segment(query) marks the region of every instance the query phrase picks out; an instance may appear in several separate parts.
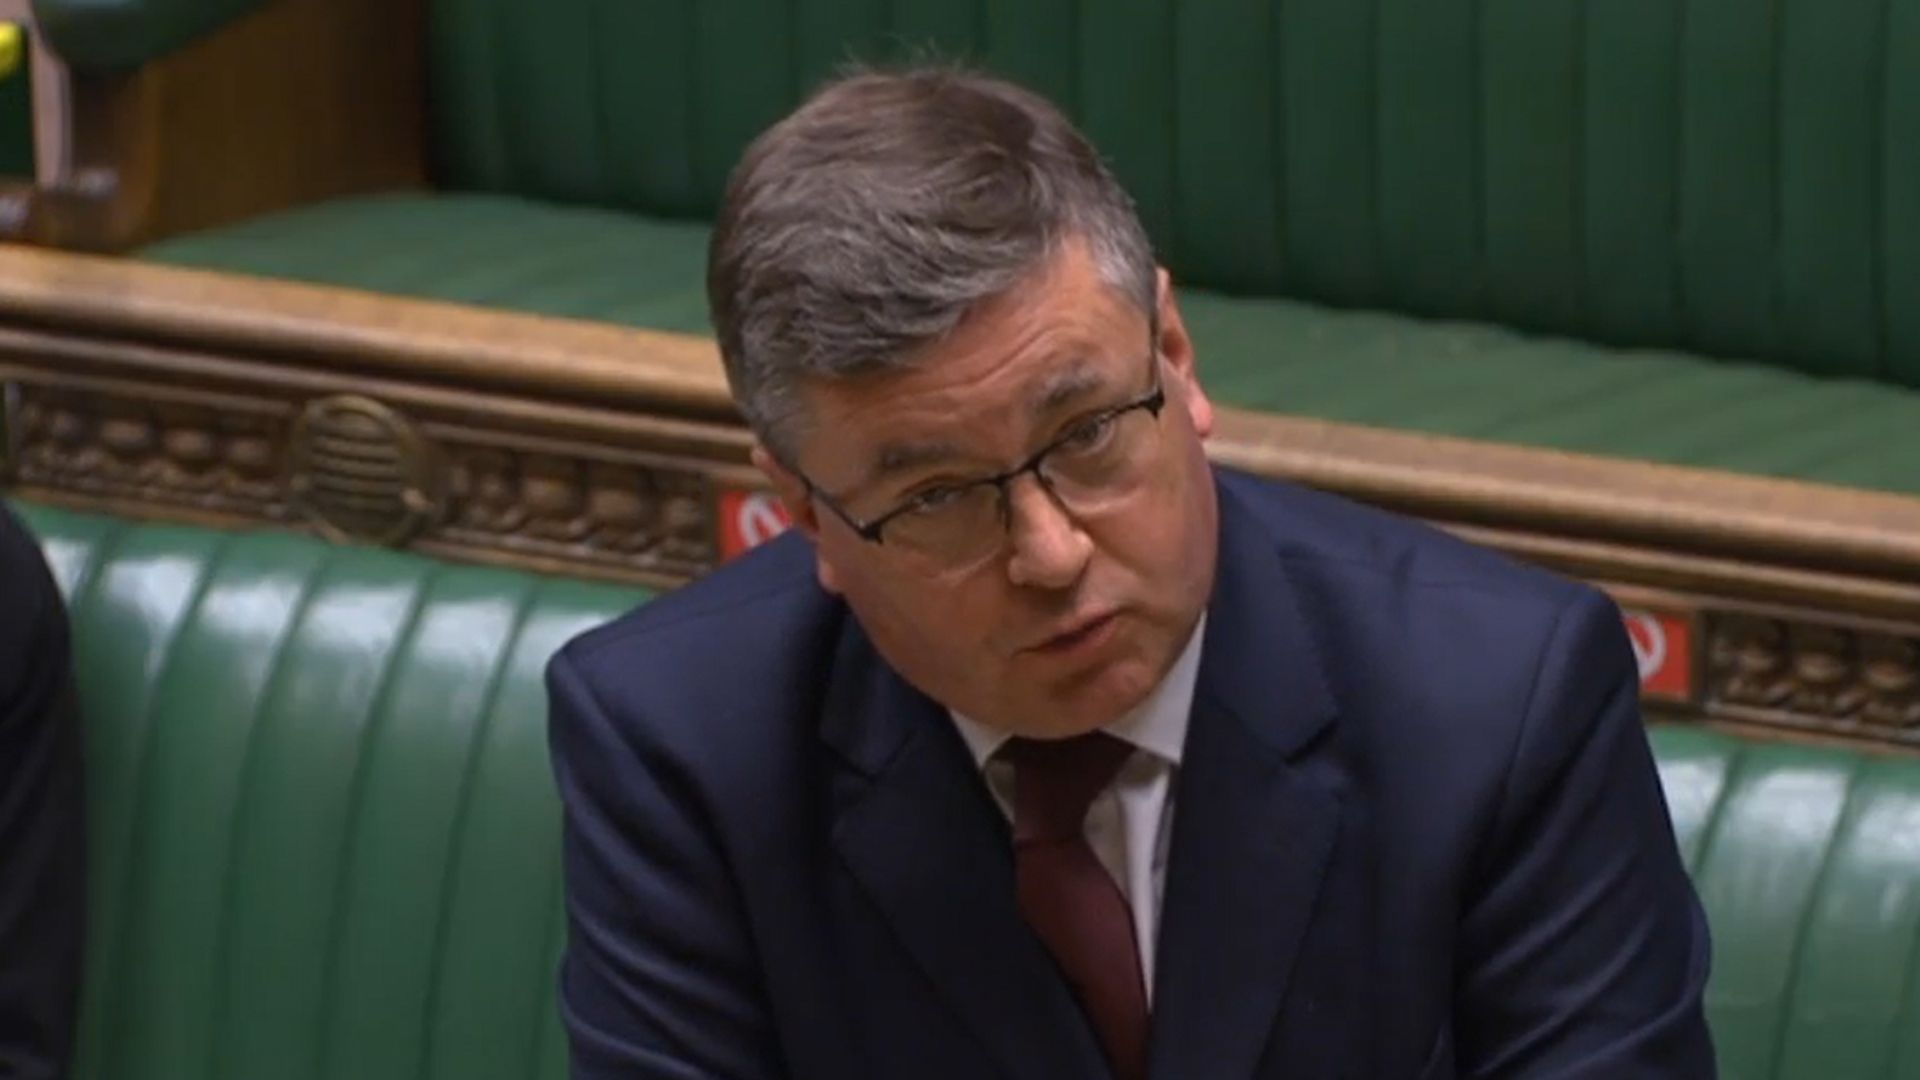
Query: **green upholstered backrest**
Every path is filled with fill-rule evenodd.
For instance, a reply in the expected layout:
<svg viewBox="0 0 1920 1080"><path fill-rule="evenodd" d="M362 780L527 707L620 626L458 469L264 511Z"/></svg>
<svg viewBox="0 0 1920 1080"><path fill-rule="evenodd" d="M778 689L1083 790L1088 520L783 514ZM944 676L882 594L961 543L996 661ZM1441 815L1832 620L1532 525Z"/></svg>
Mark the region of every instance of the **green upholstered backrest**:
<svg viewBox="0 0 1920 1080"><path fill-rule="evenodd" d="M1621 345L1656 345L1920 385L1920 0L1145 0L1135 3L1040 0L593 0L431 0L434 126L447 185L696 218L708 216L739 149L838 63L929 50L982 63L1054 97L1079 118L1136 196L1163 257L1183 281L1222 290L1501 322Z"/></svg>
<svg viewBox="0 0 1920 1080"><path fill-rule="evenodd" d="M1748 741L1691 728L1655 727L1654 740L1661 776L1684 857L1707 910L1715 951L1707 1008L1724 1076L1732 1080L1773 1077L1789 1080L1852 1080L1920 1076L1920 833L1920 761Z"/></svg>
<svg viewBox="0 0 1920 1080"><path fill-rule="evenodd" d="M91 891L80 1074L86 1080L528 1080L564 1077L564 1043L552 995L563 930L558 810L546 754L543 665L562 640L642 599L633 591L454 565L378 550L337 547L283 533L241 534L147 525L23 505L22 517L41 538L72 608L75 654L87 731Z"/></svg>
<svg viewBox="0 0 1920 1080"><path fill-rule="evenodd" d="M643 598L626 590L485 570L272 533L238 534L152 525L22 506L72 603L76 660L88 727L92 901L81 1078L157 1080L544 1080L564 1075L564 1043L551 993L562 928L556 803L546 755L541 667L560 641ZM1655 726L1654 743L1681 847L1707 908L1716 947L1708 1010L1727 1076L1823 1080L1920 1074L1920 761L1755 742L1693 728Z"/></svg>

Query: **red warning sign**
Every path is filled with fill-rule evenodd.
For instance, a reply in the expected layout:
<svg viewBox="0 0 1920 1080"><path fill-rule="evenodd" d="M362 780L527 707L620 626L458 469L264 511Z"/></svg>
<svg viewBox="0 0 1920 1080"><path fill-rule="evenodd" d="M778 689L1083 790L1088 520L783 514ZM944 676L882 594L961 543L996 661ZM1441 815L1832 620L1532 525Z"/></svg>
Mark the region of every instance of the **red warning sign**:
<svg viewBox="0 0 1920 1080"><path fill-rule="evenodd" d="M791 526L791 519L782 503L771 492L728 489L719 493L720 556L723 561L731 559L785 532Z"/></svg>
<svg viewBox="0 0 1920 1080"><path fill-rule="evenodd" d="M1626 626L1638 664L1643 696L1648 699L1685 703L1694 699L1694 625L1690 617L1683 614L1627 607L1623 612Z"/></svg>

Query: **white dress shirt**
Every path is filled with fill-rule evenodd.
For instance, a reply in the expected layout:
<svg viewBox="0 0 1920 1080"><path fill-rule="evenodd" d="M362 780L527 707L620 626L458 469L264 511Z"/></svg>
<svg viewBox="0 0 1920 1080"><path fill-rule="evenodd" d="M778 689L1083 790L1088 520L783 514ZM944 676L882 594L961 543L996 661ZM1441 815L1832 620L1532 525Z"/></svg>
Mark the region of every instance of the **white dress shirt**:
<svg viewBox="0 0 1920 1080"><path fill-rule="evenodd" d="M1101 730L1136 747L1111 784L1092 800L1084 828L1093 852L1126 896L1131 912L1149 1004L1153 988L1155 950L1174 806L1173 785L1181 760L1193 699L1205 623L1204 612L1184 649L1158 687L1139 706ZM1014 775L1012 764L992 756L1012 736L950 710L949 714L969 748L1001 810L1012 820Z"/></svg>

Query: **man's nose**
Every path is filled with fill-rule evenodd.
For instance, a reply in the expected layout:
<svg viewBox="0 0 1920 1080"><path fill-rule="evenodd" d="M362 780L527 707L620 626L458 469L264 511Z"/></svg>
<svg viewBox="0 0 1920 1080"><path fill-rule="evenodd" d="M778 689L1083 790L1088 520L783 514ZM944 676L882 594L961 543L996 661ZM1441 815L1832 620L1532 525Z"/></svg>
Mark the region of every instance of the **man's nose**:
<svg viewBox="0 0 1920 1080"><path fill-rule="evenodd" d="M1077 581L1091 556L1093 544L1089 535L1034 473L1016 478L1007 488L1011 556L1008 565L1009 578L1015 585L1053 589L1063 588Z"/></svg>

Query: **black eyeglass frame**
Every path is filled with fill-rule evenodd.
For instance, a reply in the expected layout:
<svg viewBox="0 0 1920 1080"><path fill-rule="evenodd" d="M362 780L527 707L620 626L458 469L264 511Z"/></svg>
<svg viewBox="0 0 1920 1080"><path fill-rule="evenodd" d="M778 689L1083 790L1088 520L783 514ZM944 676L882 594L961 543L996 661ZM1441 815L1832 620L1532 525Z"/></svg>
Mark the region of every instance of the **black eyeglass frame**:
<svg viewBox="0 0 1920 1080"><path fill-rule="evenodd" d="M1009 523L1009 485L1022 475L1031 472L1044 490L1058 498L1041 467L1047 457L1060 449L1089 424L1110 423L1131 412L1144 409L1157 421L1166 403L1165 387L1158 370L1159 353L1156 345L1148 359L1154 374L1154 388L1143 396L1088 415L1058 437L1036 451L1020 464L1003 472L944 487L940 491L950 494L987 486L998 488L1003 528ZM921 508L925 504L926 496L910 498L875 518L862 522L799 470L791 470L804 484L810 497L816 498L865 541L884 546L884 528L890 521Z"/></svg>

